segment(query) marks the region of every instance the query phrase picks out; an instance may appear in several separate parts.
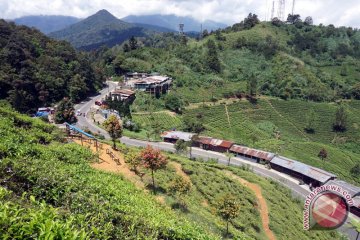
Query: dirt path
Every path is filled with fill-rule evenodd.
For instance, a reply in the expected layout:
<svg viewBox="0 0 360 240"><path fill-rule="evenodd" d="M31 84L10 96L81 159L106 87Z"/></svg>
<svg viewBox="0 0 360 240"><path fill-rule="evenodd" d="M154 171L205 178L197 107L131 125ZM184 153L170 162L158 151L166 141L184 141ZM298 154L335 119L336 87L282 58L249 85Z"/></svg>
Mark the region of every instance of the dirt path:
<svg viewBox="0 0 360 240"><path fill-rule="evenodd" d="M182 177L186 180L190 182L191 182L191 180L189 176L182 170L182 167L180 163L174 162L169 162L170 165L175 168L176 172L176 174Z"/></svg>
<svg viewBox="0 0 360 240"><path fill-rule="evenodd" d="M269 99L265 99L266 101L269 105L275 112L276 113L283 119L285 120L292 126L306 139L308 140L306 141L310 141L309 137L301 130L292 122L289 120L278 111L273 105Z"/></svg>
<svg viewBox="0 0 360 240"><path fill-rule="evenodd" d="M228 109L226 104L224 105L227 118L228 123L231 130L230 116L229 115Z"/></svg>
<svg viewBox="0 0 360 240"><path fill-rule="evenodd" d="M268 211L267 204L262 194L261 189L257 184L251 183L229 171L225 171L225 174L229 177L240 182L243 185L247 187L252 190L255 194L257 198L259 206L259 211L261 215L262 223L266 236L271 240L275 240L276 238L273 232L270 230L269 225L269 215Z"/></svg>
<svg viewBox="0 0 360 240"><path fill-rule="evenodd" d="M90 164L93 168L109 172L122 174L125 178L129 180L133 183L135 184L135 186L141 189L145 189L145 185L144 182L142 182L140 177L136 175L132 170L131 172L129 168L127 165L124 160L124 156L119 152L118 151L114 151L110 146L106 144L102 144L102 149L99 149L99 156L100 160L101 161ZM93 153L97 153L94 144L90 144L87 142L83 141L83 146L87 147L91 149ZM113 153L115 157L119 159L120 165L119 165L111 158L109 154L106 153L107 150L112 152ZM72 140L76 143L81 145L81 141L77 139Z"/></svg>

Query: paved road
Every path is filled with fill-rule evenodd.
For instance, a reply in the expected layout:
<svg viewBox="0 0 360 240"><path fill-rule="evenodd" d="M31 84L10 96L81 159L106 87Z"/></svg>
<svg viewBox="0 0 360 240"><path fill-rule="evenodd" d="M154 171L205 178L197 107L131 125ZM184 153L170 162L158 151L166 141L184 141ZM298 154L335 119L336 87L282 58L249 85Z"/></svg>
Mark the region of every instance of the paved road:
<svg viewBox="0 0 360 240"><path fill-rule="evenodd" d="M249 165L254 173L260 176L273 179L292 191L293 196L304 200L310 191L307 187L298 185L298 181L286 175L273 170L266 169L264 166L244 160L239 158L233 157L230 162L231 165L236 166ZM125 145L139 147L145 147L149 145L161 150L171 152L175 152L173 144L162 142L151 142L133 139L127 137L123 137L119 140ZM99 95L92 97L89 101L81 103L75 106L75 110L78 110L88 116L90 109L95 103L95 101L104 98L106 94L114 89L117 84L113 82L107 82L108 87L102 90ZM203 149L192 147L192 156L196 158L201 158L205 160L213 159L217 159L219 164L228 164L228 158L223 154L215 152L203 150ZM85 117L79 117L78 119L77 126L82 127L87 127L90 131L104 135L108 139L110 138L107 132L94 124L93 121ZM356 239L356 234L355 230L351 229L346 225L342 226L339 231L347 234L350 240ZM351 217L354 218L353 214Z"/></svg>

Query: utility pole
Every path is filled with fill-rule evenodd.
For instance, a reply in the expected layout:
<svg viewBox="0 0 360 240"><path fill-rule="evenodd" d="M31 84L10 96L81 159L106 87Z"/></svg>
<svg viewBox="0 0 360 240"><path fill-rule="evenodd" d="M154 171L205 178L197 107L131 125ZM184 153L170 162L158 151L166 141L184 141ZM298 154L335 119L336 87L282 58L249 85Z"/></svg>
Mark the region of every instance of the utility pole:
<svg viewBox="0 0 360 240"><path fill-rule="evenodd" d="M274 17L275 7L275 0L273 0L272 5L271 15L271 19L270 19L271 21Z"/></svg>
<svg viewBox="0 0 360 240"><path fill-rule="evenodd" d="M179 25L179 33L180 35L184 35L184 25L185 24L181 23Z"/></svg>
<svg viewBox="0 0 360 240"><path fill-rule="evenodd" d="M292 7L292 15L294 15L295 1L296 0L293 0Z"/></svg>
<svg viewBox="0 0 360 240"><path fill-rule="evenodd" d="M279 4L278 7L278 18L282 21L284 21L285 4L285 0L279 0L278 3Z"/></svg>

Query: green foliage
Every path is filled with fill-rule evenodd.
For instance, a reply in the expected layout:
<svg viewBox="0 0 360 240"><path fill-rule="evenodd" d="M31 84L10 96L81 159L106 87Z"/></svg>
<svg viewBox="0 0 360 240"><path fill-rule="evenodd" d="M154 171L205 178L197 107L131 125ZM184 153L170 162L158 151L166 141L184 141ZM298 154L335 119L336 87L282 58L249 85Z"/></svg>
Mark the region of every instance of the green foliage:
<svg viewBox="0 0 360 240"><path fill-rule="evenodd" d="M115 140L122 137L122 135L123 131L122 126L118 119L115 115L110 115L107 120L103 123L103 125L105 128L105 129L109 134L113 142L113 146L115 150L116 147L115 142Z"/></svg>
<svg viewBox="0 0 360 240"><path fill-rule="evenodd" d="M210 70L215 72L218 73L221 71L221 64L218 55L217 49L214 41L210 39L210 40L207 41L207 46L208 50L207 51L207 55L205 59L206 63L206 64Z"/></svg>
<svg viewBox="0 0 360 240"><path fill-rule="evenodd" d="M165 106L168 109L177 113L181 113L183 109L184 105L184 103L180 96L177 95L171 92L172 93L170 93L166 95L164 100Z"/></svg>
<svg viewBox="0 0 360 240"><path fill-rule="evenodd" d="M0 95L0 99L7 99L13 107L22 112L34 112L37 108L56 103L66 96L70 96L75 101L82 100L88 95L96 92L102 85L103 76L100 72L96 72L84 54L78 53L66 42L58 42L51 39L42 34L37 30L21 26L1 20L0 23L0 63L0 87L1 91Z"/></svg>
<svg viewBox="0 0 360 240"><path fill-rule="evenodd" d="M347 115L346 110L344 106L345 105L340 105L337 110L335 116L335 121L333 125L334 130L342 132L346 130L347 126Z"/></svg>
<svg viewBox="0 0 360 240"><path fill-rule="evenodd" d="M177 153L186 153L187 151L187 149L189 145L188 143L181 139L177 140L174 146Z"/></svg>
<svg viewBox="0 0 360 240"><path fill-rule="evenodd" d="M218 214L227 222L227 226L226 235L228 234L228 223L232 221L231 220L237 217L240 213L240 205L235 196L231 195L232 194L227 194L218 200L218 207L217 205L218 210Z"/></svg>
<svg viewBox="0 0 360 240"><path fill-rule="evenodd" d="M58 105L56 110L55 117L55 122L58 123L62 123L67 122L71 124L77 122L77 120L75 114L74 106L71 100L67 98L64 98Z"/></svg>
<svg viewBox="0 0 360 240"><path fill-rule="evenodd" d="M0 189L0 239L133 239L137 238L146 239L164 238L169 239L212 239L217 238L209 231L205 231L194 225L192 221L179 216L169 209L156 202L154 198L139 190L131 183L124 180L118 175L106 173L93 169L89 163L93 161L95 156L86 148L70 143L65 144L55 141L57 137L53 126L45 124L40 120L20 115L9 109L0 107L0 133L2 137L0 144L0 181L2 185ZM37 142L39 135L47 137L50 142L46 147ZM3 187L15 194L4 192Z"/></svg>

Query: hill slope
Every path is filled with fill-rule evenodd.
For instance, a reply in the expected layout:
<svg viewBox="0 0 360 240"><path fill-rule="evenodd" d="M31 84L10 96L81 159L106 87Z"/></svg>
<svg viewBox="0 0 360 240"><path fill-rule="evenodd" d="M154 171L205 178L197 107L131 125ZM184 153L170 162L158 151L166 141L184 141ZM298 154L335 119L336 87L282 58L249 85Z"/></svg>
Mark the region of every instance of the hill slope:
<svg viewBox="0 0 360 240"><path fill-rule="evenodd" d="M111 47L117 44L120 44L132 36L139 37L145 37L156 32L171 32L171 30L163 27L153 26L146 24L138 25L125 22L118 19L107 11L105 10L100 10L99 12L83 20L64 29L48 34L52 37L61 40L69 41L75 48L86 50L92 50L104 45Z"/></svg>
<svg viewBox="0 0 360 240"><path fill-rule="evenodd" d="M230 233L234 239L266 239L261 222L259 205L254 193L236 180L240 177L261 187L264 196L263 203L268 204L270 227L278 239L287 239L291 238L320 240L341 238L336 232L302 231L302 202L291 198L291 192L277 183L259 177L247 169L229 168L206 163L190 161L176 155L168 155L170 162L166 168L155 173L159 191L156 196L136 187L129 179L127 175L122 175L117 171L110 173L94 169L90 166L98 159L88 148L66 141L55 127L44 123L40 120L23 116L4 106L0 106L0 133L2 137L0 144L0 210L5 209L0 220L0 239L11 238L29 239L50 238L97 239L220 239L227 224L215 213L218 198L229 193L233 194L241 205L240 215L231 222ZM169 182L179 176L179 172L193 184L192 190L182 197L187 204L187 211L175 206L179 200L168 190ZM141 180L145 186L151 180L151 172L141 168L145 175ZM125 155L140 149L129 149L123 146L117 146ZM122 163L121 168L127 168L126 164ZM103 162L107 166L112 165L107 162ZM163 199L160 204L159 199Z"/></svg>
<svg viewBox="0 0 360 240"><path fill-rule="evenodd" d="M164 15L156 14L154 15L130 15L121 19L127 22L134 23L143 23L148 24L155 25L171 29L175 31L179 31L179 24L182 23L184 24L184 31L187 32L195 31L196 32L200 32L202 23L203 30L207 29L208 31L215 30L220 28L224 28L228 25L210 20L203 21L205 22L200 22L191 17L182 17L174 15Z"/></svg>
<svg viewBox="0 0 360 240"><path fill-rule="evenodd" d="M86 56L78 53L68 43L56 41L47 37L38 31L24 26L20 26L0 20L0 99L6 99L11 103L13 107L22 112L33 112L36 108L48 105L57 102L66 96L70 97L75 101L83 99L89 94L95 93L102 85L102 76L101 71L95 72Z"/></svg>
<svg viewBox="0 0 360 240"><path fill-rule="evenodd" d="M34 27L46 34L52 32L60 30L64 28L80 21L81 19L74 17L69 16L47 15L41 15L39 16L26 16L14 19L13 21L18 25L24 25L30 27Z"/></svg>

